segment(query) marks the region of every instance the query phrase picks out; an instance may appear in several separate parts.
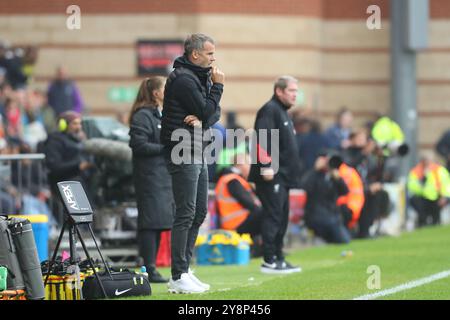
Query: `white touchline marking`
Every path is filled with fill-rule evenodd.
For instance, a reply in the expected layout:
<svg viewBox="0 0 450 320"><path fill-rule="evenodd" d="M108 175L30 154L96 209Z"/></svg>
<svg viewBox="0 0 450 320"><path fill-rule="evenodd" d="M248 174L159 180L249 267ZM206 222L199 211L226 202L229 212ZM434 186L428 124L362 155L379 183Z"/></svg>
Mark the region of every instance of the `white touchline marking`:
<svg viewBox="0 0 450 320"><path fill-rule="evenodd" d="M361 296L353 299L354 300L369 300L393 294L402 291L421 286L450 276L450 269L427 277L416 280L388 289L379 291L374 293Z"/></svg>

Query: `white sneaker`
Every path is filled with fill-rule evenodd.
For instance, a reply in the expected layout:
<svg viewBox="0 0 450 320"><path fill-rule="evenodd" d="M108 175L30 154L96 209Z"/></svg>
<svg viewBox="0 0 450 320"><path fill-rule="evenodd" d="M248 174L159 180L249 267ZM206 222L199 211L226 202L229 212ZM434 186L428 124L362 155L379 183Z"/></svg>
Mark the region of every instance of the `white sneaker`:
<svg viewBox="0 0 450 320"><path fill-rule="evenodd" d="M193 282L197 285L204 289L206 291L210 290L210 285L202 282L194 275L194 271L193 270L189 268L188 273L188 274Z"/></svg>
<svg viewBox="0 0 450 320"><path fill-rule="evenodd" d="M171 293L187 293L185 294L194 293L202 293L206 291L205 289L197 285L191 278L188 273L182 273L180 279L179 279L175 281L172 279L169 280L168 287L168 291Z"/></svg>

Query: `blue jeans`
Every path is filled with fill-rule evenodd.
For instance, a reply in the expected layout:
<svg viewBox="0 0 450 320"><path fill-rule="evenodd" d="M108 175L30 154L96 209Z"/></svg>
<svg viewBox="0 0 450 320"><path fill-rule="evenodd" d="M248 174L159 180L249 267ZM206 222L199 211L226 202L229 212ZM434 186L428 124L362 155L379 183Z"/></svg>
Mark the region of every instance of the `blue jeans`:
<svg viewBox="0 0 450 320"><path fill-rule="evenodd" d="M187 273L200 227L205 219L207 212L208 188L208 171L206 163L200 164L175 164L166 158L167 167L172 179L172 187L174 199L176 206L176 211L171 236L171 257L172 261L171 270L173 280L178 280L182 273Z"/></svg>

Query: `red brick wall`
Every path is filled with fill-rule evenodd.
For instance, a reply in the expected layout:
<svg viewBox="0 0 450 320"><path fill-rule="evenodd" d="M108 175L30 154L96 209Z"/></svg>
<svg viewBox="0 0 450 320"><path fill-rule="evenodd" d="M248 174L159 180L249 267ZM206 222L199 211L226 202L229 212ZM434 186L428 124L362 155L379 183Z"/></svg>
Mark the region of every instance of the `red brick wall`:
<svg viewBox="0 0 450 320"><path fill-rule="evenodd" d="M72 4L76 4L80 6L82 13L89 14L97 14L101 13L108 14L133 13L210 13L269 14L321 16L323 0L312 1L310 0L239 0L149 0L82 0L24 0L16 1L0 0L0 13L6 14L10 13L23 14L52 13L52 14L65 13L65 9Z"/></svg>
<svg viewBox="0 0 450 320"><path fill-rule="evenodd" d="M389 18L389 0L144 0L44 0L0 0L0 14L64 14L67 7L72 4L78 4L84 14L109 14L132 13L216 13L239 14L260 14L293 15L320 17L327 19L363 19L367 18L366 10L369 5L375 4L380 6L383 18ZM430 0L430 12L432 18L450 18L450 0Z"/></svg>

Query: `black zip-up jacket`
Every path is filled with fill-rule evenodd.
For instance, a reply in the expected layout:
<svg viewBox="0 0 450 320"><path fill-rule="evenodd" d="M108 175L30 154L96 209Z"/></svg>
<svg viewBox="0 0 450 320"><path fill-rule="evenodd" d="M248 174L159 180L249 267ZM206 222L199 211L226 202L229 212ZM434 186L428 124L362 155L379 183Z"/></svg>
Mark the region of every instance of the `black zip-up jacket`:
<svg viewBox="0 0 450 320"><path fill-rule="evenodd" d="M190 62L187 57L181 56L175 60L174 65L175 70L170 74L166 83L164 96L164 105L162 115L161 143L170 151L179 141L171 141L172 133L178 129L187 129L193 138L194 128L184 123L184 118L189 115L193 115L199 118L202 123L202 133L219 120L220 116L220 101L223 91L223 84L217 83L212 83L211 79L210 68L204 68L196 65Z"/></svg>
<svg viewBox="0 0 450 320"><path fill-rule="evenodd" d="M275 171L277 166L275 154L272 154L277 148L271 144L272 129L278 129L279 135L278 146L279 144L279 168L274 178L276 183L281 183L288 187L294 188L299 186L302 170L293 123L288 114L287 109L277 97L273 96L258 112L256 118L254 128L256 132L256 142L253 138L252 149L252 153L257 155L257 161L252 160L252 163L249 177L249 181L259 183L264 181L261 174L261 169L265 167L272 167ZM267 130L267 140L264 134L261 129Z"/></svg>
<svg viewBox="0 0 450 320"><path fill-rule="evenodd" d="M308 226L317 221L321 222L336 218L340 211L339 210L336 204L338 197L347 194L349 190L343 179L333 179L327 172L311 169L305 173L301 181L301 187L306 191L308 199L305 209L305 221Z"/></svg>

